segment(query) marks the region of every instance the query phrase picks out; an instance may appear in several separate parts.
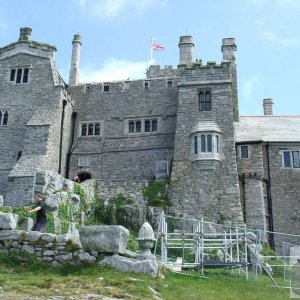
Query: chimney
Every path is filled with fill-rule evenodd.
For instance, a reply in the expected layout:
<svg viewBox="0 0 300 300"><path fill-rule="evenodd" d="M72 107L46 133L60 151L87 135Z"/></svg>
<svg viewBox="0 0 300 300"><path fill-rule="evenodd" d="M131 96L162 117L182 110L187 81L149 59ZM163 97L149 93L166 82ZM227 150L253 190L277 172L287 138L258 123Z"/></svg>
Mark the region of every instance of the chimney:
<svg viewBox="0 0 300 300"><path fill-rule="evenodd" d="M79 33L76 33L74 36L72 43L73 46L72 51L71 65L69 77L69 85L77 85L79 81L79 71L80 53L80 49L82 44L81 41L81 37Z"/></svg>
<svg viewBox="0 0 300 300"><path fill-rule="evenodd" d="M194 48L193 37L191 36L182 36L180 37L179 46L178 44L180 51L180 60L179 64L192 64L193 62L193 46Z"/></svg>
<svg viewBox="0 0 300 300"><path fill-rule="evenodd" d="M274 105L273 99L269 98L267 98L263 100L264 114L265 115L273 115L273 103Z"/></svg>
<svg viewBox="0 0 300 300"><path fill-rule="evenodd" d="M31 39L31 35L32 29L28 27L23 27L21 28L20 29L20 34L19 41L29 41Z"/></svg>
<svg viewBox="0 0 300 300"><path fill-rule="evenodd" d="M239 121L239 117L238 98L238 91L237 76L236 55L237 47L234 38L223 38L222 43L221 49L223 56L223 60L227 60L231 62L231 70L232 90L233 111L234 117L234 121Z"/></svg>

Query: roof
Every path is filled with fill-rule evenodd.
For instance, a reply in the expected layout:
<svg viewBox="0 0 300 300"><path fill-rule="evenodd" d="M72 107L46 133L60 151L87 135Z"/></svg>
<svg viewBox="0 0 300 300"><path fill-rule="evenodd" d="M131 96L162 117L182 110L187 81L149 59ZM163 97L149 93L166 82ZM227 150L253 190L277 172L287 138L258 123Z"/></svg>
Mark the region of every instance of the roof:
<svg viewBox="0 0 300 300"><path fill-rule="evenodd" d="M270 115L266 116L240 116L240 121L234 123L235 129L235 142L242 142L257 141L259 140L267 142L300 142L300 115L290 116L281 116Z"/></svg>

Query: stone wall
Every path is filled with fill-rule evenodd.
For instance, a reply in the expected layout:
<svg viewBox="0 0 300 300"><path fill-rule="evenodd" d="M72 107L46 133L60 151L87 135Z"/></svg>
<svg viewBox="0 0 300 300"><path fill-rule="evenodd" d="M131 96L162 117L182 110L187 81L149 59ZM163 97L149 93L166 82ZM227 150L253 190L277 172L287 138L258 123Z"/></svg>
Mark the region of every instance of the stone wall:
<svg viewBox="0 0 300 300"><path fill-rule="evenodd" d="M87 85L80 85L68 88L75 103L74 110L77 114L74 147L71 159L70 178L75 172L84 171L90 173L92 178L108 180L151 180L155 175L156 161L168 161L170 165L173 154L178 92L177 87L177 79L173 79L173 86L167 87L167 78L146 80L149 85L145 89L145 80L140 80L121 82L111 82ZM142 120L154 118L158 120L158 131L128 134L128 121L137 119ZM97 122L101 124L101 136L81 136L81 122ZM104 85L109 86L109 91L104 91ZM82 165L81 156L85 159Z"/></svg>

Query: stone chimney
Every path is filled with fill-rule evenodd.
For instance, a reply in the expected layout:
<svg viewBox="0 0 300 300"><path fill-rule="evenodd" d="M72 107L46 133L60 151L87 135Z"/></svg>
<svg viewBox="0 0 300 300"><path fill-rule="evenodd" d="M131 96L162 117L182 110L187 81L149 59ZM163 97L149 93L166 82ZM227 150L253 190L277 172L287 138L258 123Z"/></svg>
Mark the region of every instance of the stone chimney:
<svg viewBox="0 0 300 300"><path fill-rule="evenodd" d="M20 29L20 34L19 41L27 41L31 40L31 35L32 29L28 27L23 27L21 28Z"/></svg>
<svg viewBox="0 0 300 300"><path fill-rule="evenodd" d="M180 39L178 47L179 47L180 51L180 60L179 64L192 64L193 62L193 47L194 49L193 37L191 36L181 36Z"/></svg>
<svg viewBox="0 0 300 300"><path fill-rule="evenodd" d="M238 91L237 76L236 55L237 47L234 38L223 38L222 43L221 49L223 57L223 60L227 60L231 62L231 73L232 87L233 109L234 117L234 121L239 121L239 117L238 98Z"/></svg>
<svg viewBox="0 0 300 300"><path fill-rule="evenodd" d="M273 115L273 103L274 105L273 99L269 98L267 98L263 100L264 114L265 115Z"/></svg>
<svg viewBox="0 0 300 300"><path fill-rule="evenodd" d="M79 33L76 33L74 36L72 43L73 46L72 51L71 65L69 77L69 85L77 85L79 81L79 71L80 53L81 45L82 45L81 41L81 37Z"/></svg>

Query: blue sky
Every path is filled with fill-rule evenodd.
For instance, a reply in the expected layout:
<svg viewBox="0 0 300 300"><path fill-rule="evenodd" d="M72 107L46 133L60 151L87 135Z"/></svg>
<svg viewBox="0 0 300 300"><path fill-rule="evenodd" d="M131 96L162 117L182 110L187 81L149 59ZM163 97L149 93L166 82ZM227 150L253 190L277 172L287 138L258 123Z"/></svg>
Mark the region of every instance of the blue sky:
<svg viewBox="0 0 300 300"><path fill-rule="evenodd" d="M223 37L235 37L238 49L237 56L240 111L242 115L263 115L262 102L264 98L273 98L275 114L286 115L300 114L300 98L298 93L300 61L298 57L300 52L300 0L126 0L0 0L0 47L18 40L20 27L28 26L32 28L32 40L54 44L58 49L56 59L57 67L67 83L72 47L71 43L74 33L81 32L83 45L81 50L80 77L81 82L144 78L150 57L149 52L151 37L155 37L157 42L166 46L166 51L153 53L155 64L177 66L179 58L178 42L181 35L193 35L195 44L194 59L202 59L204 63L208 61L222 61L221 44Z"/></svg>

